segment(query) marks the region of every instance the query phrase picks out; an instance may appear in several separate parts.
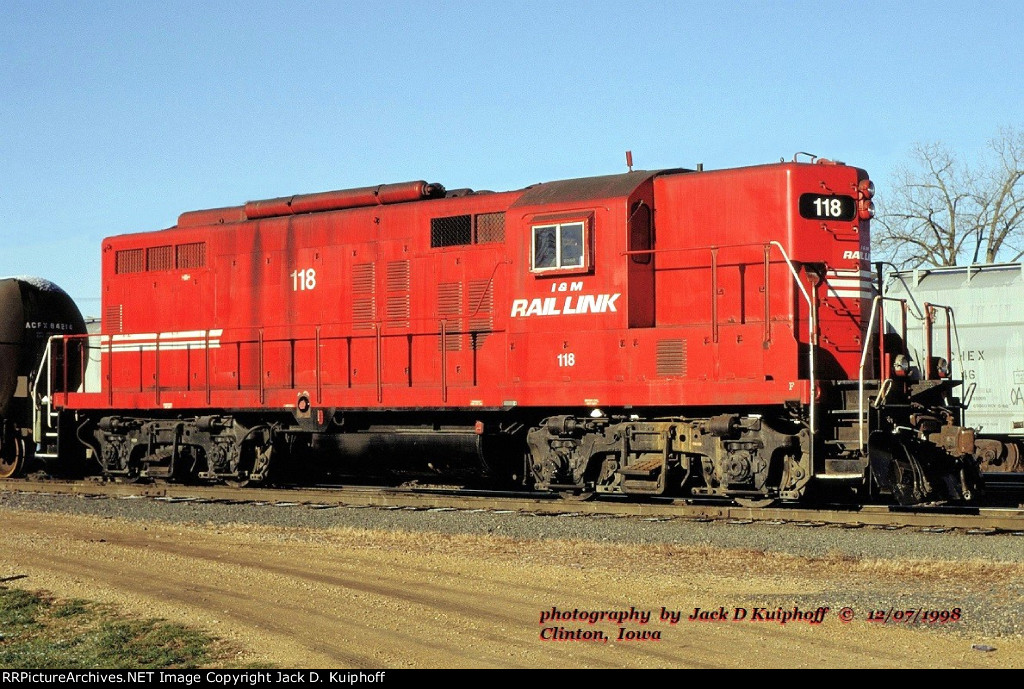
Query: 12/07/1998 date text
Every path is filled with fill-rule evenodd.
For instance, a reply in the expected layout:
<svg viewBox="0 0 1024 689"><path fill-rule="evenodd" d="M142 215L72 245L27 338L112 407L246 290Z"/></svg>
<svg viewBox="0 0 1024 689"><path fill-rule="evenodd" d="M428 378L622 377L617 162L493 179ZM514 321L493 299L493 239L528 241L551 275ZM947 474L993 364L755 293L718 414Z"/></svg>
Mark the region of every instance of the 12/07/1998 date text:
<svg viewBox="0 0 1024 689"><path fill-rule="evenodd" d="M962 611L959 607L943 610L932 610L920 608L898 608L890 607L886 609L871 610L868 614L867 621L884 623L905 623L942 624L959 622L962 616Z"/></svg>

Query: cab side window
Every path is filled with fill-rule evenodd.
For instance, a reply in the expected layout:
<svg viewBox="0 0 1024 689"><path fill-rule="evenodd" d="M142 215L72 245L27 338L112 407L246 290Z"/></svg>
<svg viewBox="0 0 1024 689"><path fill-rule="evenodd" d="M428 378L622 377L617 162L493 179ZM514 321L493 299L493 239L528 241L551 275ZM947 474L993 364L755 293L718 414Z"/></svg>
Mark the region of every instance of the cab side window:
<svg viewBox="0 0 1024 689"><path fill-rule="evenodd" d="M531 264L534 272L572 268L582 268L586 266L586 227L584 222L576 222L539 225L532 226L532 249Z"/></svg>

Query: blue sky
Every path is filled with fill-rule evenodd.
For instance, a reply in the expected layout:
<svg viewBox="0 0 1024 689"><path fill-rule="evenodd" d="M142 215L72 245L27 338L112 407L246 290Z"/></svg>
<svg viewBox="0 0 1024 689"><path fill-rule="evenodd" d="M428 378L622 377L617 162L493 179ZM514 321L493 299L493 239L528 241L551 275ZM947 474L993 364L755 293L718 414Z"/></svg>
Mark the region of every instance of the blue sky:
<svg viewBox="0 0 1024 689"><path fill-rule="evenodd" d="M803 150L868 169L884 199L887 181L915 142L942 141L970 158L1004 125L1024 126L1024 4L1017 2L676 2L409 2L145 2L0 0L0 275L38 274L66 287L87 314L99 313L99 247L104 236L169 227L184 210L238 204L252 199L417 179L443 183L448 188L510 189L541 181L622 171L627 148L637 168L692 167L701 161L709 169L771 162Z"/></svg>

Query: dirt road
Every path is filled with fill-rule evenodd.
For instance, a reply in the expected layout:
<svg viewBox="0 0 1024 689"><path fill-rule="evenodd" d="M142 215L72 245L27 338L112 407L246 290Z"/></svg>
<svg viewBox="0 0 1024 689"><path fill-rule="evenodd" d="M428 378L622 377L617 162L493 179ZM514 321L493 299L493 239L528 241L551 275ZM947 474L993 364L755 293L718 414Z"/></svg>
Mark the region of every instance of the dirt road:
<svg viewBox="0 0 1024 689"><path fill-rule="evenodd" d="M0 576L29 575L17 585L67 596L114 602L140 615L158 616L199 626L247 650L242 660L305 668L550 667L628 668L779 667L1024 667L1024 638L984 639L957 634L951 626L926 628L867 621L868 610L854 610L854 619L844 624L832 608L820 624L753 620L776 611L788 594L808 600L847 581L876 582L880 598L894 586L961 586L972 577L1008 575L983 564L959 566L955 572L938 567L856 562L840 557L815 560L707 547L606 544L583 541L523 541L503 537L372 531L348 528L318 530L247 525L174 525L0 508L5 540L0 556ZM652 614L648 623L540 619L554 608L560 611L633 611ZM748 617L741 621L686 621L697 607L733 618L741 607ZM592 637L601 632L608 641L546 640L581 630ZM618 640L621 629L659 639L641 641ZM662 607L684 616L677 624L660 621ZM972 644L991 644L995 652L972 651ZM811 616L813 603L798 610Z"/></svg>

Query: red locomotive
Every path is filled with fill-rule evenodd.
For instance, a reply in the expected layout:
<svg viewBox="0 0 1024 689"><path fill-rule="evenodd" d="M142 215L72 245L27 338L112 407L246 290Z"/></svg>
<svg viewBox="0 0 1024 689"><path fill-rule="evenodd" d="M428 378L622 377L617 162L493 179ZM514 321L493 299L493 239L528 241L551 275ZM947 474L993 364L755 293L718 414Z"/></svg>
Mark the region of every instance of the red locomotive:
<svg viewBox="0 0 1024 689"><path fill-rule="evenodd" d="M714 171L660 170L551 182L507 192L446 191L441 185L413 182L280 198L182 214L171 229L108 238L102 246L102 334L54 340L61 361L84 367L72 377L68 365L50 368L49 384L85 375L81 391L54 393L36 385L53 415L74 414L77 435L107 476L257 482L314 466L338 474L482 480L585 495L593 493L719 496L754 505L801 498L813 485L878 490L906 503L971 499L979 486L972 431L959 425L958 405L939 356L909 368L899 337L876 337L868 253L873 186L863 170L825 160Z"/></svg>

